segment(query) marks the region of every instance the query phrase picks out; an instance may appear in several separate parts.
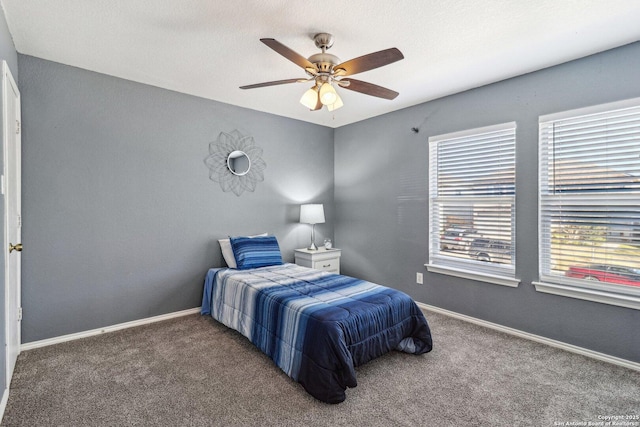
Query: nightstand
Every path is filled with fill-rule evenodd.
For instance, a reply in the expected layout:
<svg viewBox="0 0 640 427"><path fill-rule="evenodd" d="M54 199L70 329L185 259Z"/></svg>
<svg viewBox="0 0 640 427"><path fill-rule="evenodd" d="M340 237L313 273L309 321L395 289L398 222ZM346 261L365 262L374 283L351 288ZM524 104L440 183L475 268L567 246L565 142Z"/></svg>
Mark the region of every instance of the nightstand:
<svg viewBox="0 0 640 427"><path fill-rule="evenodd" d="M306 249L295 249L295 263L298 265L303 266L338 274L340 273L340 265L341 249L330 249L320 248L314 251Z"/></svg>

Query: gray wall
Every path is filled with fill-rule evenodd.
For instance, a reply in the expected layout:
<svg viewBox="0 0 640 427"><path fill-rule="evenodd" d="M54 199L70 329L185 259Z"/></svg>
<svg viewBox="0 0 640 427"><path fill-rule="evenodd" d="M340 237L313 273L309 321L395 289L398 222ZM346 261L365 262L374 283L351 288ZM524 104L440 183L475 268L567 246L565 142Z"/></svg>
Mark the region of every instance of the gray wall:
<svg viewBox="0 0 640 427"><path fill-rule="evenodd" d="M293 262L293 249L308 246L310 226L297 223L300 202L324 202L328 222L317 226L317 241L333 234L334 151L332 129L189 96L19 54L20 86L22 97L23 135L23 329L24 343L200 306L203 280L209 267L225 265L216 239L236 234L270 232L278 237L285 260ZM265 178L254 191L237 196L221 190L219 184L210 180L204 163L209 144L221 133L236 130L251 136L264 151Z"/></svg>
<svg viewBox="0 0 640 427"><path fill-rule="evenodd" d="M0 60L6 61L13 76L14 80L18 81L17 53L14 46L12 38L9 32L5 17L4 10L0 8ZM0 285L0 342L4 343L3 348L6 348L6 343L5 282L5 252L3 249L0 253ZM0 384L3 390L8 386L6 376L6 350L0 351ZM3 223L5 213L4 196L0 198L0 213ZM0 154L0 170L4 171L3 156ZM2 120L0 120L0 135L3 135Z"/></svg>
<svg viewBox="0 0 640 427"><path fill-rule="evenodd" d="M342 272L402 289L421 302L633 361L640 361L640 311L536 292L531 282L537 280L537 127L539 115L640 96L640 42L579 60L444 98L340 128L335 131L335 200L338 220L335 227L337 247L343 248ZM517 121L517 182L516 201L517 275L522 281L517 289L426 272L424 265L428 259L428 136L506 122ZM424 272L425 285L416 285L416 272ZM419 127L419 134L411 132L411 127Z"/></svg>

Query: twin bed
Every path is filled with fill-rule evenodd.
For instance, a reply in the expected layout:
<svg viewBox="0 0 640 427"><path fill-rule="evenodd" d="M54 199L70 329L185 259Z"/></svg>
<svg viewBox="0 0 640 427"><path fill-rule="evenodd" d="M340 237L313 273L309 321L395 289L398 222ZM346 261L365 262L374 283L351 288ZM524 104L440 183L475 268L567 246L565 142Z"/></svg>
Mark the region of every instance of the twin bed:
<svg viewBox="0 0 640 427"><path fill-rule="evenodd" d="M432 341L428 324L421 310L409 296L399 291L354 278L282 262L277 240L272 236L230 238L230 243L237 268L212 268L207 273L203 292L202 313L241 333L277 364L286 374L299 383L315 398L328 403L338 403L344 401L346 388L357 386L355 368L394 349L419 355L432 349Z"/></svg>

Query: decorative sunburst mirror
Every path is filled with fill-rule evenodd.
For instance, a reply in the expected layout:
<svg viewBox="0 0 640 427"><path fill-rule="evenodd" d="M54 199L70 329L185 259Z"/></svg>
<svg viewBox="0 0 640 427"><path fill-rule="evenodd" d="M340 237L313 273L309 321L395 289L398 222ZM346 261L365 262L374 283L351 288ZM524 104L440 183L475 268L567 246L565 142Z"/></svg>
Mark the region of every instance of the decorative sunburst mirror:
<svg viewBox="0 0 640 427"><path fill-rule="evenodd" d="M213 182L218 182L224 192L232 191L238 197L245 191L254 192L257 184L264 180L264 171L266 164L262 157L263 150L256 145L253 136L243 136L237 129L229 133L220 132L217 139L209 144L209 154L204 161L209 170L209 177Z"/></svg>

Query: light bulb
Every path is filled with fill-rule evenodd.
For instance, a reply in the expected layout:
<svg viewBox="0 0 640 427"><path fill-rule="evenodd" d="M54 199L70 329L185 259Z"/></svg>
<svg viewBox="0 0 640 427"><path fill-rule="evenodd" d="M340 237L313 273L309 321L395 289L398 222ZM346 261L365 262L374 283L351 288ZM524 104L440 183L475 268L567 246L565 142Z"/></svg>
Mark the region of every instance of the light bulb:
<svg viewBox="0 0 640 427"><path fill-rule="evenodd" d="M326 82L321 85L320 92L319 91L321 103L324 105L329 105L334 104L338 96L337 93L331 84Z"/></svg>
<svg viewBox="0 0 640 427"><path fill-rule="evenodd" d="M315 109L317 104L318 97L318 93L314 86L306 91L303 95L300 100L300 103L311 110Z"/></svg>

